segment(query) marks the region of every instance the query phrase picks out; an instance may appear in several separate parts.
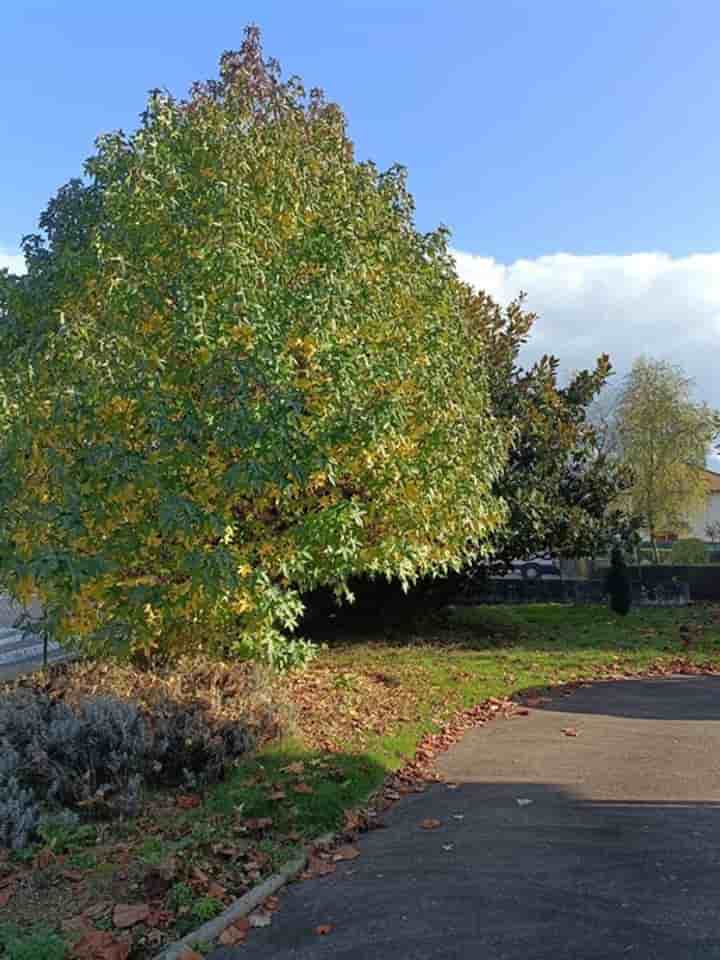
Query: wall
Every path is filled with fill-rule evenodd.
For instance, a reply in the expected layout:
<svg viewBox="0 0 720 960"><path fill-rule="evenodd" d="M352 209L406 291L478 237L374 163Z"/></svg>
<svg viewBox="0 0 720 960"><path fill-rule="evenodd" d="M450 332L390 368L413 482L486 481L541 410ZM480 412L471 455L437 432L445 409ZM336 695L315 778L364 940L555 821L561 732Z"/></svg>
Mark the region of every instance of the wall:
<svg viewBox="0 0 720 960"><path fill-rule="evenodd" d="M708 542L709 540L705 530L707 524L720 522L720 494L714 493L707 498L707 502L705 508L698 511L690 520L690 532L688 536L698 538Z"/></svg>

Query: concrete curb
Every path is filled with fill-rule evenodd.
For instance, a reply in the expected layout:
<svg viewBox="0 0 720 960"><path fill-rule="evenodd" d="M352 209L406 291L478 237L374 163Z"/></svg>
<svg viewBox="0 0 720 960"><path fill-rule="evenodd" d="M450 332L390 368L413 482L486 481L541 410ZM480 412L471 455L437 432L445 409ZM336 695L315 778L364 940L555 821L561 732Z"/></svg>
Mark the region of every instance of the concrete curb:
<svg viewBox="0 0 720 960"><path fill-rule="evenodd" d="M269 897L295 878L305 869L312 851L319 847L332 845L337 839L337 834L324 834L305 847L301 855L283 865L277 872L236 900L217 917L207 922L181 939L166 947L154 960L181 960L184 953L193 950L193 945L203 943L214 943L226 928L249 914L259 906Z"/></svg>

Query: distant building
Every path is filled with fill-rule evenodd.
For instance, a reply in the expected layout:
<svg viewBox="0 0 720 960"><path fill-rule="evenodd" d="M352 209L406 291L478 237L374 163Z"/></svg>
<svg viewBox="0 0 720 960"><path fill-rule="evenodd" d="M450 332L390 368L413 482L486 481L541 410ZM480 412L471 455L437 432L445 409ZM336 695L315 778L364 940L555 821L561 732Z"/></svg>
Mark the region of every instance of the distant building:
<svg viewBox="0 0 720 960"><path fill-rule="evenodd" d="M658 533L657 541L671 542L675 540L688 538L699 539L705 542L720 542L720 473L715 472L708 469L703 469L707 487L707 495L704 504L689 511L686 522L686 527L680 531L663 531ZM714 536L710 535L709 530L715 525ZM647 531L643 531L644 536L648 536Z"/></svg>
<svg viewBox="0 0 720 960"><path fill-rule="evenodd" d="M712 538L708 535L707 528L717 524L720 530L720 474L706 469L704 473L706 477L708 491L704 507L695 510L688 518L689 532L687 536L710 542ZM715 540L720 540L716 533Z"/></svg>

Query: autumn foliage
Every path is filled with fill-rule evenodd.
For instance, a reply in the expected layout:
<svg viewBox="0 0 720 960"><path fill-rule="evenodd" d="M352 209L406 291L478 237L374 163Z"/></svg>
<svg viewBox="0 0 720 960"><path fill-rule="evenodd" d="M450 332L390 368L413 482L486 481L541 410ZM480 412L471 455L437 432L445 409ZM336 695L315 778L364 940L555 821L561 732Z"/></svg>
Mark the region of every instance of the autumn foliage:
<svg viewBox="0 0 720 960"><path fill-rule="evenodd" d="M482 339L466 323L466 291L457 280L444 231L418 233L403 170L356 162L340 110L263 60L257 33L249 29L242 51L222 56L218 80L195 85L186 101L155 92L135 133L103 135L86 167L87 180L64 188L40 220L46 235L27 239L28 276L1 285L0 322L0 580L18 598L40 595L53 633L78 640L86 650L127 649L139 656L203 649L262 654L275 663L302 658L305 649L286 640L301 611L300 592L361 573L412 579L458 567L483 552L504 514L493 488L506 457L505 431L491 412Z"/></svg>

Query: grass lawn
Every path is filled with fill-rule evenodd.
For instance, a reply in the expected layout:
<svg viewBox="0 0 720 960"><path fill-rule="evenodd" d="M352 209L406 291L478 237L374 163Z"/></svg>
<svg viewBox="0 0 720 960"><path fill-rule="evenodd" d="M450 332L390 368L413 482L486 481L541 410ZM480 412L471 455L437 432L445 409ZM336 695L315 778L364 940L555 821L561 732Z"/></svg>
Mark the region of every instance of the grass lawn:
<svg viewBox="0 0 720 960"><path fill-rule="evenodd" d="M362 806L387 776L412 759L420 740L459 712L491 697L502 699L572 681L658 670L720 666L720 608L644 609L621 619L600 607L532 606L457 608L421 627L389 636L338 637L328 645L307 671L275 679L294 716L287 736L270 744L223 783L203 793L168 793L149 797L138 819L99 825L81 836L62 837L53 847L35 847L18 855L0 854L0 943L9 942L9 922L31 927L39 910L68 943L90 926L132 944L131 958L150 957L165 943L202 922L282 862L301 841L342 826L350 810ZM116 904L137 904L142 921L118 929ZM16 956L6 947L7 960Z"/></svg>

